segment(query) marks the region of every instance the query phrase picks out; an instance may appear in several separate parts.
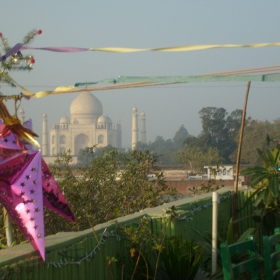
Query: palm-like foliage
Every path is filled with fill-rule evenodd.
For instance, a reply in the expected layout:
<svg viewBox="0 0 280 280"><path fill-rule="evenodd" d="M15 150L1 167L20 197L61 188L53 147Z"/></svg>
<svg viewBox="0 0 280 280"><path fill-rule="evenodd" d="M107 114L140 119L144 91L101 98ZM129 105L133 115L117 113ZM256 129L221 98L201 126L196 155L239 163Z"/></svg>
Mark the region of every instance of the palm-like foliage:
<svg viewBox="0 0 280 280"><path fill-rule="evenodd" d="M259 148L257 151L260 157L263 162L264 167L257 166L252 168L248 168L242 171L240 174L250 176L249 182L249 186L251 186L254 191L250 196L247 201L247 205L252 203L256 209L255 217L258 217L258 221L265 226L268 233L273 230L274 226L275 228L276 217L280 215L279 178L280 163L279 159L280 153L280 146L272 149L267 148L263 153Z"/></svg>
<svg viewBox="0 0 280 280"><path fill-rule="evenodd" d="M259 167L259 166L251 168L244 169L241 173L243 175L250 175L249 184L255 190L254 195L259 195L255 202L256 206L262 203L267 207L274 206L278 205L279 201L279 177L280 161L279 163L280 148L275 148L271 150L268 147L265 152L260 151L262 150L257 149L257 151L264 164L264 167Z"/></svg>
<svg viewBox="0 0 280 280"><path fill-rule="evenodd" d="M195 279L199 268L201 264L201 259L204 249L202 245L189 240L184 240L177 236L171 236L166 240L165 247L161 254L164 265L166 272L170 279L183 280L190 280Z"/></svg>

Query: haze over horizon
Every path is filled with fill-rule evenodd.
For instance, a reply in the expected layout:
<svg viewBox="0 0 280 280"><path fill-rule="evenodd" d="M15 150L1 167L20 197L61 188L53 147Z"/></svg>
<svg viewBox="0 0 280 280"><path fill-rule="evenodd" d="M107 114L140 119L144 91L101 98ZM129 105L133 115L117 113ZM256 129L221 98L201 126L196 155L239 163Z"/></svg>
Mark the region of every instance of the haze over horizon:
<svg viewBox="0 0 280 280"><path fill-rule="evenodd" d="M188 45L213 44L243 44L280 42L280 32L278 27L280 6L280 2L232 1L199 1L195 2L171 1L144 1L138 2L118 1L54 1L42 2L13 0L2 4L3 12L0 19L0 30L8 39L10 47L21 41L31 29L42 29L43 33L35 39L29 46L38 47L65 46L91 48L112 47L155 48ZM162 53L152 52L126 53L122 54L94 52L74 53L60 53L31 50L23 53L33 55L36 61L31 72L11 72L10 75L20 84L34 93L43 90L53 90L60 85L73 85L78 82L89 82L122 76L185 76L279 65L280 47L266 47L262 48L240 48L203 50L199 51ZM182 124L190 134L197 136L202 130L198 112L204 107L223 107L230 113L236 109L242 109L245 95L247 82L225 83L211 83L195 83L93 92L103 105L103 114L110 117L115 124L117 119L121 119L122 129L123 147L129 148L131 141L131 116L134 105L138 110L138 121L142 110L146 115L147 141L154 141L157 135L171 140ZM33 118L34 130L41 136L43 112L48 115L48 125L58 122L63 115L71 116L69 110L71 103L79 93L44 97L39 99L21 100L26 118ZM247 115L254 119L272 121L279 118L279 82L252 82L248 102ZM1 85L0 92L6 95L19 93L20 89ZM13 114L13 104L9 103L9 108Z"/></svg>

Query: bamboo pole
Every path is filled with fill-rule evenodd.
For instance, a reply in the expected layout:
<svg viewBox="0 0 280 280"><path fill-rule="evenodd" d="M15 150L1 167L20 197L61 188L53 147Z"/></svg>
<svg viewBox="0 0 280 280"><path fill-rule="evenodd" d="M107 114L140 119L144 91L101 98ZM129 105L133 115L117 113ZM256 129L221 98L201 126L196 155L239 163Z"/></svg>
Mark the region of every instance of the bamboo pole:
<svg viewBox="0 0 280 280"><path fill-rule="evenodd" d="M232 213L233 221L237 219L238 217L238 191L239 171L240 165L241 151L242 147L244 130L246 114L247 105L249 93L250 89L251 81L248 81L247 86L246 92L243 109L241 126L239 140L237 155L236 164L236 173L234 185L234 191L232 209ZM234 227L234 233L238 235L238 227L236 224Z"/></svg>

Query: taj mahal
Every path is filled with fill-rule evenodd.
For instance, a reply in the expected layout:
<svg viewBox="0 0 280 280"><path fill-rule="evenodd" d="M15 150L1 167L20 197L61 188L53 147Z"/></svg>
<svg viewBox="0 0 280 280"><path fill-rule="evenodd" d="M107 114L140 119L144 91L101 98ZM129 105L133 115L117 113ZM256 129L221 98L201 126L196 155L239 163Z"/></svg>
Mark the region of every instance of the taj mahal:
<svg viewBox="0 0 280 280"><path fill-rule="evenodd" d="M91 93L87 91L84 91L73 100L70 106L70 117L62 116L58 124L52 124L48 133L47 114L43 114L42 127L42 155L48 161L56 155L70 150L70 155L76 158L80 150L89 147L97 146L97 148L104 147L110 145L118 149L122 149L122 127L119 119L114 125L110 117L103 115L103 106L99 99ZM140 139L138 139L138 119L137 109L135 106L132 110L132 134L131 149L134 149L139 140L144 143L146 143L146 133L145 114L141 112L140 135ZM24 118L22 115L20 118Z"/></svg>

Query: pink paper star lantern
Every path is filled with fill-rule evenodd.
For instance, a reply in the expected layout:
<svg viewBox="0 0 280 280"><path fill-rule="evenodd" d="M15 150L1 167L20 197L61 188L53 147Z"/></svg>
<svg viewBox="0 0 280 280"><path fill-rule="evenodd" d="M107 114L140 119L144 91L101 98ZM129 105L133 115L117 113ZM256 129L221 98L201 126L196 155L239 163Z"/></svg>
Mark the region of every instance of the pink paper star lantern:
<svg viewBox="0 0 280 280"><path fill-rule="evenodd" d="M19 140L12 132L3 136L1 133L6 125L0 122L0 201L7 210L7 211L34 248L38 251L43 260L45 260L44 229L44 212L43 207L46 207L70 221L74 223L74 217L68 205L66 200L60 190L46 163L42 158L40 151L33 151L31 145L24 143L24 150L17 145ZM31 129L32 123L33 122L29 121L24 124Z"/></svg>

